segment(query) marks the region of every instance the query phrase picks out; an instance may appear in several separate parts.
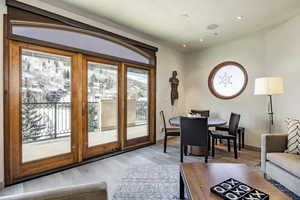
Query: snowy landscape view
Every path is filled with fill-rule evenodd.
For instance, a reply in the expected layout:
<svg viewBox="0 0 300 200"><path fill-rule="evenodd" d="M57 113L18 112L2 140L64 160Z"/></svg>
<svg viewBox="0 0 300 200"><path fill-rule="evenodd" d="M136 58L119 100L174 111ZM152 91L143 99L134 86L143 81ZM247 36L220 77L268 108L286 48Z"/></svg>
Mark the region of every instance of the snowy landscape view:
<svg viewBox="0 0 300 200"><path fill-rule="evenodd" d="M69 136L71 131L71 85L72 79L71 74L71 57L70 57L22 49L22 129L23 143L52 139ZM98 63L88 62L88 115L89 123L88 132L101 132L101 114L99 108L102 101L107 100L113 102L117 102L118 80L118 70L117 66ZM127 76L128 94L128 99L136 101L136 124L146 124L148 119L148 74L142 71L128 70Z"/></svg>

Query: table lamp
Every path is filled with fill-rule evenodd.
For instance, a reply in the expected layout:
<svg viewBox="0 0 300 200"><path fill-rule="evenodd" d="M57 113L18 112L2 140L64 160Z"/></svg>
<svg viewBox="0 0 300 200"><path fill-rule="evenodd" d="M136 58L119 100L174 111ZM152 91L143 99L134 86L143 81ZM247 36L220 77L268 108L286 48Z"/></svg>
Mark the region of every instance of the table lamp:
<svg viewBox="0 0 300 200"><path fill-rule="evenodd" d="M255 86L254 95L265 95L269 96L269 104L268 108L269 120L269 133L273 132L272 131L272 125L274 124L273 115L274 115L273 110L272 99L272 95L276 94L280 94L284 93L283 84L283 79L280 77L264 77L260 78L257 78L255 81Z"/></svg>

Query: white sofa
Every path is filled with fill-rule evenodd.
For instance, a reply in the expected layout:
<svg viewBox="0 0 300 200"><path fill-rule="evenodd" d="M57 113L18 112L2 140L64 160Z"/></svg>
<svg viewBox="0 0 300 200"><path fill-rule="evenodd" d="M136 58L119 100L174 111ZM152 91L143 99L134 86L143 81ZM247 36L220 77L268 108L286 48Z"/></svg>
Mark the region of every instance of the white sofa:
<svg viewBox="0 0 300 200"><path fill-rule="evenodd" d="M74 185L66 187L56 188L58 189L52 189L34 192L24 193L13 195L0 197L0 200L107 200L107 188L106 184L102 182L103 183L96 183L81 185Z"/></svg>
<svg viewBox="0 0 300 200"><path fill-rule="evenodd" d="M287 148L287 144L288 134L266 134L262 135L261 154L261 169L267 177L269 177L275 180L287 188L295 193L300 197L300 155L294 154L284 153Z"/></svg>

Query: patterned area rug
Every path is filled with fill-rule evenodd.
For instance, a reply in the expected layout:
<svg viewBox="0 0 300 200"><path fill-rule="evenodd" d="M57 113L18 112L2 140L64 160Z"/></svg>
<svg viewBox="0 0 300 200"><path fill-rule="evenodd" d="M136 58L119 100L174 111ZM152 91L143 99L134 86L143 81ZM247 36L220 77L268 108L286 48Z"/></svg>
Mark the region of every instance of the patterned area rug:
<svg viewBox="0 0 300 200"><path fill-rule="evenodd" d="M179 196L179 167L175 165L152 165L150 166L142 166L134 168L129 169L126 177L122 178L120 185L113 196L113 200L177 200Z"/></svg>
<svg viewBox="0 0 300 200"><path fill-rule="evenodd" d="M176 165L152 165L150 166L141 166L129 169L126 177L122 178L121 182L114 195L113 196L113 200L179 200L179 167ZM274 185L280 190L285 193L289 196L294 200L300 200L300 198L296 195L277 182L271 180L270 182Z"/></svg>

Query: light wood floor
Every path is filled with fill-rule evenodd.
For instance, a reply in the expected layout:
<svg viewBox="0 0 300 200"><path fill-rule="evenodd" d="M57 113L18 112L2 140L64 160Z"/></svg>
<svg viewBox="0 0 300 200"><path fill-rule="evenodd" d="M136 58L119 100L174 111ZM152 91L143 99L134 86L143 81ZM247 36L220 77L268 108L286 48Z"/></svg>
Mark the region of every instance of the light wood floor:
<svg viewBox="0 0 300 200"><path fill-rule="evenodd" d="M8 187L1 191L0 192L0 196L8 195L26 192L36 191L75 184L83 184L97 182L106 181L108 185L108 193L110 198L111 198L122 177L126 174L128 168L139 166L148 165L179 164L179 145L178 138L174 138L168 141L169 143L166 154L162 152L163 148L162 144L158 144L143 148L106 159L101 160L88 164L36 179ZM218 145L214 160L210 156L208 162L220 162L241 163L245 163L255 171L259 172L258 164L260 159L260 153L243 149L243 150L239 152L239 159L233 159L233 153L227 153L227 147ZM203 158L194 156L186 156L184 162L203 162Z"/></svg>

